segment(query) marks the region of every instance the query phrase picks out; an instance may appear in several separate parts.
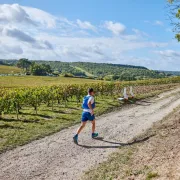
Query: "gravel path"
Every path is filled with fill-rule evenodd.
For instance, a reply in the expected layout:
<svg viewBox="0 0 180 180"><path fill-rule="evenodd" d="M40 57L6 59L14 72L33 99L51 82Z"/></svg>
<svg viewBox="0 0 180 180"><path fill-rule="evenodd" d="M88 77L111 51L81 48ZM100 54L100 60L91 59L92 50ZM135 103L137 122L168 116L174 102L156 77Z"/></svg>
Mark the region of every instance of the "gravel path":
<svg viewBox="0 0 180 180"><path fill-rule="evenodd" d="M101 116L97 120L97 129L102 139L94 140L90 138L91 131L90 124L88 124L82 133L79 138L79 146L74 144L72 141L72 137L76 130L78 125L71 127L53 135L12 150L0 155L0 180L72 180L79 179L83 172L103 161L107 158L109 154L115 151L119 146L124 145L130 140L152 126L152 123L160 120L167 115L176 107L180 104L180 88L169 91L147 101L141 101L137 104L132 106L128 106L118 111Z"/></svg>

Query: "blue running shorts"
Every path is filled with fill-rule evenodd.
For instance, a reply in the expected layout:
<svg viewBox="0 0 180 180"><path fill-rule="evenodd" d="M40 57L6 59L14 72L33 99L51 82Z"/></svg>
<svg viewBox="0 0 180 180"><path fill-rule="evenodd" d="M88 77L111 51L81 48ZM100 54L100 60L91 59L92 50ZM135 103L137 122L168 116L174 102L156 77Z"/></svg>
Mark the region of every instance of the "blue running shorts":
<svg viewBox="0 0 180 180"><path fill-rule="evenodd" d="M82 120L81 118L82 122L85 122L89 120L89 121L93 121L95 119L95 115L93 114L92 116L91 113L87 112L83 112L82 115Z"/></svg>

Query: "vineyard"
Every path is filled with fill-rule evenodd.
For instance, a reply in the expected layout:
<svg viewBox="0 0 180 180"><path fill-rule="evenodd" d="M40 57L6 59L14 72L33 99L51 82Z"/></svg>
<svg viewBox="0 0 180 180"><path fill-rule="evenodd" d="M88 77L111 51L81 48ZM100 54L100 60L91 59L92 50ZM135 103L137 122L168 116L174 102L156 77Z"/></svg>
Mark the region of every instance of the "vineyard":
<svg viewBox="0 0 180 180"><path fill-rule="evenodd" d="M161 86L158 85L163 84L172 84L170 86L175 83L180 82L179 76L174 78L155 80L149 80L130 82L120 82L100 83L86 84L78 85L80 84L65 85L40 87L26 88L15 88L13 89L1 88L0 97L0 115L15 112L17 116L17 120L21 109L24 107L33 107L37 115L38 109L42 104L46 104L48 107L52 107L52 112L55 104L59 104L60 105L64 104L65 107L67 107L69 101L75 101L79 103L84 95L87 93L87 88L92 87L95 89L97 97L110 96L114 98L117 96L121 96L122 88L129 86L134 86L134 90L135 94L139 94L146 93L152 91L158 90ZM146 88L142 88L142 86L147 86Z"/></svg>
<svg viewBox="0 0 180 180"><path fill-rule="evenodd" d="M122 96L123 88L127 86L127 94L129 91L131 85L133 87L133 91L137 98L143 98L155 95L175 87L180 83L180 77L172 77L174 78L163 79L126 82L98 82L83 84L66 84L47 86L17 87L19 88L0 87L0 112L1 116L0 121L0 152L4 150L28 143L33 140L43 137L79 122L81 113L81 105L82 97L87 94L87 88L92 87L96 90L96 103L97 101L96 115L100 115L120 106L121 105L117 100L117 98Z"/></svg>

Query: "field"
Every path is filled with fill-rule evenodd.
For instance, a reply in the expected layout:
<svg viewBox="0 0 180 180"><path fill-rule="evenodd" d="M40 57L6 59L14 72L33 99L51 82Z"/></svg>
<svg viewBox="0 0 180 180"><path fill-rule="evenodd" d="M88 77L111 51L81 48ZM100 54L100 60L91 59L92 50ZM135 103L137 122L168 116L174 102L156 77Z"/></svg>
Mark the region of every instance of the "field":
<svg viewBox="0 0 180 180"><path fill-rule="evenodd" d="M70 78L64 78L60 77L56 78L50 77L33 77L30 76L26 77L1 77L2 81L1 81L0 104L0 113L2 117L0 121L0 151L2 151L27 143L32 140L40 138L53 133L79 122L81 111L81 104L83 96L87 94L87 87L92 86L96 91L96 100L97 102L96 115L102 114L120 106L119 102L117 101L117 97L122 97L122 91L124 87L134 86L134 92L138 98L143 98L155 95L163 91L165 91L176 86L180 79L178 78L163 79L128 82L119 82L115 83L111 82L106 82L82 79Z"/></svg>
<svg viewBox="0 0 180 180"><path fill-rule="evenodd" d="M0 74L14 74L21 73L21 69L18 68L14 66L12 66L0 65Z"/></svg>
<svg viewBox="0 0 180 180"><path fill-rule="evenodd" d="M77 78L72 78L60 77L56 77L38 76L2 76L4 77L0 77L0 87L10 87L8 88L17 87L29 87L46 86L58 85L65 84L77 84L92 83L99 82L101 81L91 79Z"/></svg>

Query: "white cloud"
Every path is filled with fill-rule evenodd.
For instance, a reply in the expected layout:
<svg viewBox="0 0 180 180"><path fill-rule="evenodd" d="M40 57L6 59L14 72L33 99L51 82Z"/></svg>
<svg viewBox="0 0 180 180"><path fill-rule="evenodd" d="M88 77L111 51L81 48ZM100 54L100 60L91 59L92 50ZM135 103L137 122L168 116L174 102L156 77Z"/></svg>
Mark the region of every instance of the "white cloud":
<svg viewBox="0 0 180 180"><path fill-rule="evenodd" d="M53 49L53 47L51 43L47 41L41 40L37 40L29 35L23 32L22 31L15 28L6 27L4 28L0 28L0 32L1 32L3 36L6 36L16 39L21 42L25 42L28 43L34 47L38 48L39 49Z"/></svg>
<svg viewBox="0 0 180 180"><path fill-rule="evenodd" d="M159 55L159 61L157 67L162 70L162 69L169 70L174 70L179 71L180 63L179 59L180 57L180 52L178 51L176 51L168 49L169 50L164 50L154 51L154 53Z"/></svg>
<svg viewBox="0 0 180 180"><path fill-rule="evenodd" d="M149 63L155 61L153 59L138 57L130 53L147 49L153 51L153 49L165 47L169 44L147 40L148 34L135 28L133 29L133 33L129 34L125 32L126 28L123 24L117 22L107 21L104 22L103 26L95 26L90 23L92 22L78 20L72 21L62 17L57 17L50 14L39 9L21 6L16 4L12 5L0 5L0 51L3 58L18 58L25 57L29 59L37 59L44 60L48 59L66 61L80 61L103 62L108 62L126 64L142 65L150 67ZM106 36L108 30L112 32L113 36ZM161 66L161 64L155 63L155 64Z"/></svg>
<svg viewBox="0 0 180 180"><path fill-rule="evenodd" d="M56 25L56 20L57 18L50 14L39 9L28 7L21 6L17 4L1 4L0 7L0 21L6 23L14 24L17 23L22 25L22 23L25 23L26 27L28 25L38 26L36 25L43 25L46 27L50 28L54 28Z"/></svg>
<svg viewBox="0 0 180 180"><path fill-rule="evenodd" d="M154 24L158 26L163 26L164 24L162 21L156 20Z"/></svg>
<svg viewBox="0 0 180 180"><path fill-rule="evenodd" d="M137 36L142 37L148 37L150 36L146 33L137 29L133 28L132 30Z"/></svg>
<svg viewBox="0 0 180 180"><path fill-rule="evenodd" d="M154 53L158 54L165 57L169 57L180 58L180 52L179 52L172 50L164 50L160 51L154 51Z"/></svg>
<svg viewBox="0 0 180 180"><path fill-rule="evenodd" d="M0 5L0 20L1 22L14 23L25 23L33 25L37 24L31 19L27 13L22 7L17 4L13 4L11 5L7 4L4 4Z"/></svg>
<svg viewBox="0 0 180 180"><path fill-rule="evenodd" d="M153 21L145 20L144 23L145 23L158 26L164 26L164 23L163 22L159 20Z"/></svg>
<svg viewBox="0 0 180 180"><path fill-rule="evenodd" d="M39 9L28 7L23 7L23 8L27 13L32 20L32 21L40 23L42 25L46 26L48 28L55 28L56 26L56 22L58 19L58 18L46 12ZM58 20L65 21L67 20L63 18L59 18L60 19Z"/></svg>
<svg viewBox="0 0 180 180"><path fill-rule="evenodd" d="M49 41L51 40L56 46L55 51L61 56L64 61L84 61L84 60L88 61L105 62L114 60L116 56L114 55L118 53L119 58L120 58L122 54L130 51L137 50L144 48L151 48L164 47L168 45L165 43L160 43L144 41L136 41L123 38L115 37L95 37L91 38L85 37L81 38L77 37L78 38L66 37L61 37L51 36L47 34L42 34L44 35L39 38L44 39L45 39Z"/></svg>
<svg viewBox="0 0 180 180"><path fill-rule="evenodd" d="M23 54L23 51L21 47L17 45L7 45L0 42L0 51L3 55L7 54L11 54L15 55L13 54L18 55L16 54L20 55Z"/></svg>
<svg viewBox="0 0 180 180"><path fill-rule="evenodd" d="M3 48L6 53L20 54L23 54L23 51L21 47L19 46L13 46L15 45L11 46L4 45L4 47Z"/></svg>
<svg viewBox="0 0 180 180"><path fill-rule="evenodd" d="M34 38L27 34L15 28L4 28L2 31L2 33L3 35L18 39L18 40L30 43L35 43L36 41Z"/></svg>
<svg viewBox="0 0 180 180"><path fill-rule="evenodd" d="M119 35L123 33L124 33L125 29L126 29L125 25L122 24L117 22L118 23L110 21L106 21L104 24L104 27L111 31L114 35Z"/></svg>
<svg viewBox="0 0 180 180"><path fill-rule="evenodd" d="M96 27L94 26L89 22L88 21L84 21L84 22L78 19L77 18L77 23L80 28L85 29L89 29L96 32Z"/></svg>

